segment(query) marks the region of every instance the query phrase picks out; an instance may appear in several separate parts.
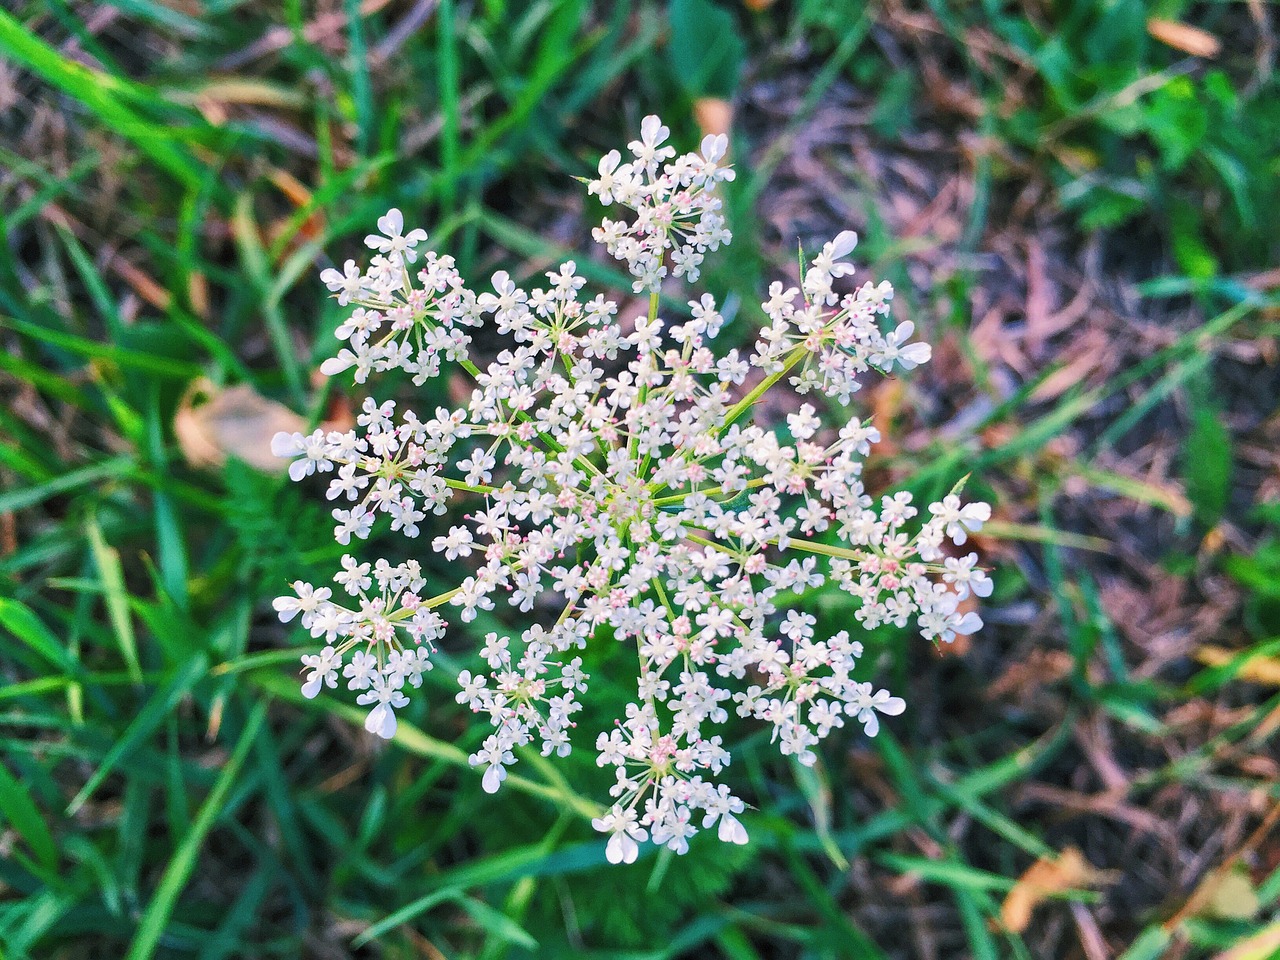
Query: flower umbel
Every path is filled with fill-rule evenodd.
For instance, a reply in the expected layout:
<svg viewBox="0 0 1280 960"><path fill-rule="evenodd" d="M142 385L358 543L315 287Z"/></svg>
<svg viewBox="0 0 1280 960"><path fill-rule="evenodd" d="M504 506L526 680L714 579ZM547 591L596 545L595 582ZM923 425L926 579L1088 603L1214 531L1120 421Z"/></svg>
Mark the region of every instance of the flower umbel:
<svg viewBox="0 0 1280 960"><path fill-rule="evenodd" d="M504 604L538 621L509 636L489 631L480 654L484 668L460 673L457 700L486 718L493 730L471 759L489 793L499 789L522 746L565 756L588 683L580 653L590 643L617 642L635 648L636 696L610 730L596 731L597 764L613 769L612 804L593 824L608 836L607 859L630 863L648 839L682 853L697 830L716 827L721 841L746 843L742 801L716 779L732 759L719 731L731 712L769 724L780 752L812 765L817 743L851 718L874 737L881 718L903 713L905 701L853 676L864 648L846 630L819 636L816 618L788 599L830 582L853 598L861 627L914 624L926 639L945 643L982 625L960 602L991 594L975 554L949 553L991 516L987 504L962 502L957 491L921 510L907 493L875 498L863 487L861 463L880 433L843 411L867 374L913 369L931 357L909 322L888 329L891 286L867 282L838 294L857 237L841 232L812 259L800 289L774 282L762 307L769 321L749 355L710 349L724 321L712 296L703 294L678 321L660 315L657 289L669 275L696 281L704 253L730 241L715 188L734 174L724 165L725 137L706 137L699 152L676 156L661 121L648 116L625 164L617 150L605 155L588 192L633 212L630 221L605 220L594 234L651 295L647 316L620 318L617 302L589 296L572 260L547 274L547 285L526 291L499 271L488 293L469 290L450 258L425 249L426 236L392 209L366 241L377 253L363 273L352 262L321 277L351 314L337 332L346 345L321 368L331 375L353 368L357 383L382 370L405 369L419 384L456 362L475 380L468 403L425 414L368 398L353 430L276 436L272 449L294 459L290 476L326 475L338 543L367 539L382 515L405 538L421 538L428 517L450 515L430 548L467 573L455 589L424 599L421 565L344 557L332 588L298 582L274 604L285 622L296 618L323 647L303 657L303 693L310 698L342 681L369 710L367 729L391 738L407 687L419 686L450 609L464 624ZM746 416L770 389L823 395L801 405L778 433ZM470 358L471 330L487 324L509 345L481 367Z"/></svg>

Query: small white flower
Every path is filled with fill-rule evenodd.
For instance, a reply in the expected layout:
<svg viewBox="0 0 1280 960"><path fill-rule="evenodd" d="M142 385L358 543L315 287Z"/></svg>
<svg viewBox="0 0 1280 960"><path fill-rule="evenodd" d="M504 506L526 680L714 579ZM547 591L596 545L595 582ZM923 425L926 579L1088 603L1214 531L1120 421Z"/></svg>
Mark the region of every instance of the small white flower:
<svg viewBox="0 0 1280 960"><path fill-rule="evenodd" d="M339 304L344 306L361 296L364 288L364 277L354 260L346 260L342 272L331 268L322 272L320 280L332 291L338 293L337 299Z"/></svg>
<svg viewBox="0 0 1280 960"><path fill-rule="evenodd" d="M400 690L400 678L380 673L373 673L371 679L371 688L357 697L357 703L362 705L375 704L364 722L366 730L385 739L392 739L397 728L397 720L393 710L408 705L408 699Z"/></svg>
<svg viewBox="0 0 1280 960"><path fill-rule="evenodd" d="M309 700L317 696L323 685L334 689L337 684L337 668L341 663L341 659L332 645L326 647L317 655L303 655L302 662L310 670L300 692Z"/></svg>
<svg viewBox="0 0 1280 960"><path fill-rule="evenodd" d="M392 208L383 216L379 218L377 225L382 235L370 234L365 239L367 246L384 254L391 263L401 262L414 263L418 257L415 248L417 244L426 241L428 235L420 228L411 230L408 234L403 234L404 222L400 209Z"/></svg>
<svg viewBox="0 0 1280 960"><path fill-rule="evenodd" d="M674 148L661 146L669 137L670 131L656 115L648 115L642 121L640 139L629 143L628 147L643 166L651 170L661 161L675 155Z"/></svg>
<svg viewBox="0 0 1280 960"><path fill-rule="evenodd" d="M629 864L636 861L639 851L638 843L648 839L647 831L639 827L634 809L630 808L623 809L616 805L604 817L592 819L592 825L597 831L611 834L606 846L606 859L613 864L625 863Z"/></svg>
<svg viewBox="0 0 1280 960"><path fill-rule="evenodd" d="M905 702L902 698L890 695L888 691L883 689L872 693L872 685L868 683L855 684L856 693L847 706L846 711L864 725L866 736L875 737L879 730L879 723L877 712L892 716L900 715L905 709Z"/></svg>

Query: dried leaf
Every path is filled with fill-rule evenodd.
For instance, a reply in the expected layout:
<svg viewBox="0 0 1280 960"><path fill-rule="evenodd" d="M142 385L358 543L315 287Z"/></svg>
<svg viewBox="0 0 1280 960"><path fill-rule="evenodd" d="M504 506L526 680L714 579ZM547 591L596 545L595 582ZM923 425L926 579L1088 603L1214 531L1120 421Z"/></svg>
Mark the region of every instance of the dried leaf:
<svg viewBox="0 0 1280 960"><path fill-rule="evenodd" d="M1001 919L1006 928L1016 933L1025 932L1035 908L1047 897L1074 889L1096 886L1114 881L1115 871L1101 871L1092 866L1076 847L1067 847L1054 859L1042 858L1025 871L1006 897L1001 909Z"/></svg>
<svg viewBox="0 0 1280 960"><path fill-rule="evenodd" d="M1243 661L1235 675L1237 679L1263 685L1280 687L1280 658L1255 655ZM1218 646L1206 645L1199 648L1196 653L1196 659L1207 666L1214 667L1222 666L1232 661L1239 653Z"/></svg>
<svg viewBox="0 0 1280 960"><path fill-rule="evenodd" d="M199 380L187 391L174 418L174 431L184 458L194 467L219 467L232 456L268 473L284 470L286 462L270 453L271 438L279 431L298 432L306 430L306 420L284 406L261 396L247 383L224 389L217 387L206 380Z"/></svg>
<svg viewBox="0 0 1280 960"><path fill-rule="evenodd" d="M733 115L733 106L726 100L715 97L704 97L696 99L693 106L694 116L699 128L704 135L711 135L728 134L732 123Z"/></svg>
<svg viewBox="0 0 1280 960"><path fill-rule="evenodd" d="M1246 870L1238 867L1226 872L1216 871L1212 878L1214 885L1203 910L1204 914L1221 919L1250 920L1256 915L1260 907L1260 901Z"/></svg>
<svg viewBox="0 0 1280 960"><path fill-rule="evenodd" d="M1174 48L1195 56L1209 58L1217 56L1221 48L1221 43L1218 38L1204 30L1176 21L1153 17L1147 20L1147 30L1152 37Z"/></svg>
<svg viewBox="0 0 1280 960"><path fill-rule="evenodd" d="M274 168L267 173L268 179L299 209L307 207L312 203L313 193L308 187L291 174L281 169ZM323 234L325 227L325 220L322 212L318 209L311 212L291 237L295 242L286 247L278 257L282 261L296 249L296 240L315 241ZM279 218L273 223L268 231L270 242L274 245L284 232L291 229L292 215Z"/></svg>

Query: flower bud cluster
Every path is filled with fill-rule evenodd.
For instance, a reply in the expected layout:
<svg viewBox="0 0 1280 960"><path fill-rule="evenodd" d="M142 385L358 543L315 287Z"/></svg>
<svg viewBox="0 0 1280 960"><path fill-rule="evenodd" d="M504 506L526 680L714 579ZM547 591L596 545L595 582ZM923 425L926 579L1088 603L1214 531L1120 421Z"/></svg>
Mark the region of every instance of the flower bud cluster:
<svg viewBox="0 0 1280 960"><path fill-rule="evenodd" d="M597 179L588 182L588 190L608 206L616 203L636 213L632 223L605 218L592 235L616 259L626 262L635 279L633 292L657 292L668 273L692 283L698 280L705 253L730 242L731 236L721 212L722 201L714 190L718 183L734 180L733 168L721 165L727 150L727 137L723 134L704 137L700 152L677 156L673 147L665 144L671 132L656 116L648 116L642 123L641 138L628 144L635 161L623 163L619 151L611 150L599 162Z"/></svg>

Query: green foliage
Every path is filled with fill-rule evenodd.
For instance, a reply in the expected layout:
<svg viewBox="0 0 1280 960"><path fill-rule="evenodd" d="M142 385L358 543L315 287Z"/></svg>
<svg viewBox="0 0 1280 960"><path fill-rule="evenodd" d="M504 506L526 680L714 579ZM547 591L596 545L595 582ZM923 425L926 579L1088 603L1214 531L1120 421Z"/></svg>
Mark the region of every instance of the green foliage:
<svg viewBox="0 0 1280 960"><path fill-rule="evenodd" d="M575 249L572 235L551 243L527 224L555 218L543 199L651 109L691 140L690 99L734 94L745 75L779 49L803 49L813 73L797 123L839 81L869 93L873 130L890 139L930 123L926 77L873 34L876 7L809 0L756 13L735 2L591 4L577 0L392 3L361 17L362 3L113 0L99 5L20 0L0 10L0 51L19 104L0 116L0 212L8 244L0 260L0 950L6 958L253 958L356 955L477 957L879 956L903 946L905 913L874 935L862 929L855 877L952 918L952 947L969 956L1035 956L1034 941L1000 931L998 894L1060 838L1061 821L1035 820L1012 790L1066 762L1074 716L1041 737L1018 706L985 730L965 725L986 698L990 659L955 666L956 690L928 708L951 711L943 736L910 716L872 743L837 734L824 765L795 776L757 738L734 748L753 846L727 849L705 834L685 859L650 852L628 868L606 868L583 785L603 776L583 750L563 766L526 756L500 795L487 797L466 764L477 734L448 674L469 665L467 644L450 647L389 748L371 747L356 711L298 694L297 656L306 638L276 622L268 603L288 579L334 563L324 500L235 460L214 471L187 467L171 424L190 382L249 383L320 423L332 398L308 379L316 354L331 347L336 313L312 278L317 258L354 256L370 221L394 204L456 250L463 269L536 272ZM1031 382L949 443L901 454L915 492L937 497L965 474L983 495L1029 484L1043 506L1036 564L997 576L998 603L1051 599L1071 661L1071 674L1047 693L1149 734L1165 708L1232 683L1240 663L1193 670L1185 685L1136 676L1099 598L1102 585L1054 525L1059 479L1035 472L1048 444L1100 405L1124 406L1080 468L1187 385L1182 469L1199 527L1232 520L1233 447L1213 385L1209 353L1265 296L1222 273L1275 264L1280 100L1273 75L1251 84L1237 55L1193 65L1147 35L1148 3L1065 0L1044 9L994 2L926 5L942 25L939 60L965 75L987 111L982 132L1051 183L1084 230L1133 230L1178 272L1158 293L1237 304L1110 381L1036 407ZM1256 518L1269 532L1225 567L1250 594L1251 655L1272 656L1280 624L1280 518L1272 506ZM750 144L736 140L743 175L728 200L738 237L731 262L708 263L708 276L740 297L793 253L756 250L752 210L776 157L747 170ZM1255 781L1211 782L1211 762L1245 741L1275 704L1258 698L1238 723L1149 770L1139 790L1184 785L1244 793ZM28 99L69 144L66 164L18 155ZM908 680L926 655L887 629L867 638L868 658ZM1158 10L1227 35L1239 4L1194 10L1174 0ZM823 589L794 597L833 627L852 618L848 600ZM1248 926L1196 920L1177 934L1215 951ZM989 29L1017 56L978 62L965 32ZM599 692L616 701L625 692L607 651L591 651ZM1159 956L1170 937L1155 919L1125 956ZM892 238L869 238L888 271L902 269ZM1280 898L1277 874L1257 886L1266 910ZM618 286L616 270L583 260L582 272ZM730 330L748 343L754 319L743 308ZM948 293L967 303L965 280Z"/></svg>
<svg viewBox="0 0 1280 960"><path fill-rule="evenodd" d="M1195 507L1197 519L1210 527L1221 518L1230 498L1233 467L1233 454L1231 437L1222 421L1222 409L1211 395L1209 380L1203 375L1193 381L1189 392L1191 425L1183 451L1184 471L1189 499Z"/></svg>
<svg viewBox="0 0 1280 960"><path fill-rule="evenodd" d="M1180 272L1205 278L1223 270L1263 269L1280 257L1280 228L1263 212L1280 207L1279 168L1274 144L1280 140L1280 84L1273 71L1252 77L1253 64L1227 47L1217 59L1196 59L1157 41L1148 33L1148 16L1187 17L1183 6L1156 14L1142 0L1075 0L1052 5L1044 19L1026 17L1022 5L935 3L929 7L946 31L941 54L964 60L976 91L983 97L994 137L1017 157L1041 168L1057 187L1060 202L1086 231L1142 225L1152 241L1169 248ZM911 79L874 56L861 59L855 70L861 82L878 88L877 126L887 131L910 115L908 107L897 107ZM1202 26L1229 36L1241 26L1226 7L1209 11ZM968 35L989 30L998 38L997 56L975 57ZM842 13L833 10L813 12L814 21L827 24Z"/></svg>
<svg viewBox="0 0 1280 960"><path fill-rule="evenodd" d="M1274 502L1261 505L1255 510L1254 519L1263 525L1265 533L1250 553L1233 552L1224 559L1224 567L1231 577L1249 591L1248 621L1255 636L1261 639L1280 635L1280 504Z"/></svg>
<svg viewBox="0 0 1280 960"><path fill-rule="evenodd" d="M709 0L673 0L669 9L670 35L667 47L672 73L690 98L710 97L731 98L736 89L745 52L745 45L731 12Z"/></svg>

